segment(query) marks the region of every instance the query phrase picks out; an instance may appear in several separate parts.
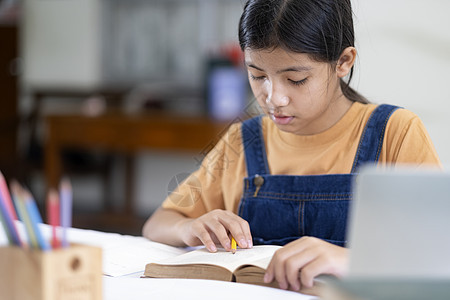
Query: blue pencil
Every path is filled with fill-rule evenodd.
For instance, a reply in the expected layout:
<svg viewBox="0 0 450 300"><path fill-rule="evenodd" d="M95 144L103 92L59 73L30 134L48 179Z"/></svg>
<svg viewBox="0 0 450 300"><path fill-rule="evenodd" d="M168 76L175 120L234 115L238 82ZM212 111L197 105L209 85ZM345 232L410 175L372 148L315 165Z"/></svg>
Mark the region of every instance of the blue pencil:
<svg viewBox="0 0 450 300"><path fill-rule="evenodd" d="M24 198L25 206L29 216L32 229L37 242L42 250L47 251L51 249L51 247L49 243L43 236L38 226L39 220L43 220L42 219L35 203L30 194L26 191L24 191Z"/></svg>
<svg viewBox="0 0 450 300"><path fill-rule="evenodd" d="M10 234L9 230L6 223L4 222L6 222L3 218L3 214L4 213L0 212L0 223L1 223L4 230L6 236L8 240L8 243L11 244L12 242L12 238Z"/></svg>
<svg viewBox="0 0 450 300"><path fill-rule="evenodd" d="M2 223L4 226L5 231L7 236L8 236L9 242L15 245L22 246L21 240L20 240L17 229L16 228L14 223L14 219L11 215L2 196L0 194L0 213L2 216Z"/></svg>
<svg viewBox="0 0 450 300"><path fill-rule="evenodd" d="M39 212L36 202L33 196L29 190L25 187L23 187L24 194L29 198L31 202L34 207L33 210ZM38 213L37 216L37 223L41 223L42 224L44 223L42 218L40 214L41 213Z"/></svg>
<svg viewBox="0 0 450 300"><path fill-rule="evenodd" d="M20 220L22 221L25 226L25 229L29 239L31 246L36 249L40 248L36 238L32 227L30 218L27 210L25 206L24 197L24 191L18 182L13 180L10 184L12 197Z"/></svg>

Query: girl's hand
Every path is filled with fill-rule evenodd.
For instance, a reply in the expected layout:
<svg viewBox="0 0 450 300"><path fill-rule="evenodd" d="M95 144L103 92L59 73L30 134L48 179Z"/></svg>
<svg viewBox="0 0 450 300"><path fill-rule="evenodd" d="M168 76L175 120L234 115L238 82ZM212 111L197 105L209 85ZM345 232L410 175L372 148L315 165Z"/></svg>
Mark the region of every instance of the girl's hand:
<svg viewBox="0 0 450 300"><path fill-rule="evenodd" d="M182 235L184 243L189 246L197 246L203 244L211 252L217 252L216 243L221 244L226 251L231 251L231 236L234 237L240 248L250 248L253 246L252 239L248 222L230 211L216 209L201 216L195 219L188 219L181 221L180 226L182 231Z"/></svg>
<svg viewBox="0 0 450 300"><path fill-rule="evenodd" d="M280 250L276 251L266 271L264 279L265 283L270 283L275 279L278 283L280 288L285 289L290 288L297 291L301 288L312 288L314 278L321 274L327 274L342 277L347 273L348 267L348 249L334 245L317 238L311 237L303 237L288 244Z"/></svg>

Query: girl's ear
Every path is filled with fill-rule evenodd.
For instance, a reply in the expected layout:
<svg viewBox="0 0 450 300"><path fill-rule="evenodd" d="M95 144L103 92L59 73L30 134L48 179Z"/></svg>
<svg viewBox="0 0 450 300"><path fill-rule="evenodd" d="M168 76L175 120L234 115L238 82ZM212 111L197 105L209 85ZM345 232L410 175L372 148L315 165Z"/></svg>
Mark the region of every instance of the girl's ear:
<svg viewBox="0 0 450 300"><path fill-rule="evenodd" d="M343 50L343 51L340 57L336 66L336 72L338 77L342 78L346 76L350 71L353 66L356 59L357 52L355 48L353 47L348 47Z"/></svg>

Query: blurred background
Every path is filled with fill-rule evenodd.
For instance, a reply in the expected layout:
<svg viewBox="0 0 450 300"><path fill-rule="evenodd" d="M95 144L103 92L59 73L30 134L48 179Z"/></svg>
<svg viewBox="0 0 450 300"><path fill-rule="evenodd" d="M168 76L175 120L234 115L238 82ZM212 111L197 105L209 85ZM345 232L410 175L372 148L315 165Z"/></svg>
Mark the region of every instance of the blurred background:
<svg viewBox="0 0 450 300"><path fill-rule="evenodd" d="M237 26L245 0L0 0L0 169L7 179L18 178L29 187L43 212L46 189L56 186L63 174L72 180L75 207L74 226L139 235L144 221L160 204L177 183L198 167L202 158L230 123L259 113L253 103L237 42ZM450 92L448 85L450 62L450 19L446 16L450 10L450 2L443 0L420 1L416 0L354 0L356 38L359 55L352 85L373 102L400 105L417 113L426 125L444 165L450 163Z"/></svg>

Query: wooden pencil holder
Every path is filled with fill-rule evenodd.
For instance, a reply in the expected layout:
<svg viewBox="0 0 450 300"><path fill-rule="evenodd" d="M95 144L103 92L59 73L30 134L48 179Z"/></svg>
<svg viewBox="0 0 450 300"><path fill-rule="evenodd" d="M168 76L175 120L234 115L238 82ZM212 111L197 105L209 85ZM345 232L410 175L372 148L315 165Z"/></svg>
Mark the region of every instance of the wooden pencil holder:
<svg viewBox="0 0 450 300"><path fill-rule="evenodd" d="M17 300L82 300L86 299L95 300L102 300L102 254L100 248L76 244L69 247L47 251L25 249L13 246L7 247L0 247L0 299Z"/></svg>

